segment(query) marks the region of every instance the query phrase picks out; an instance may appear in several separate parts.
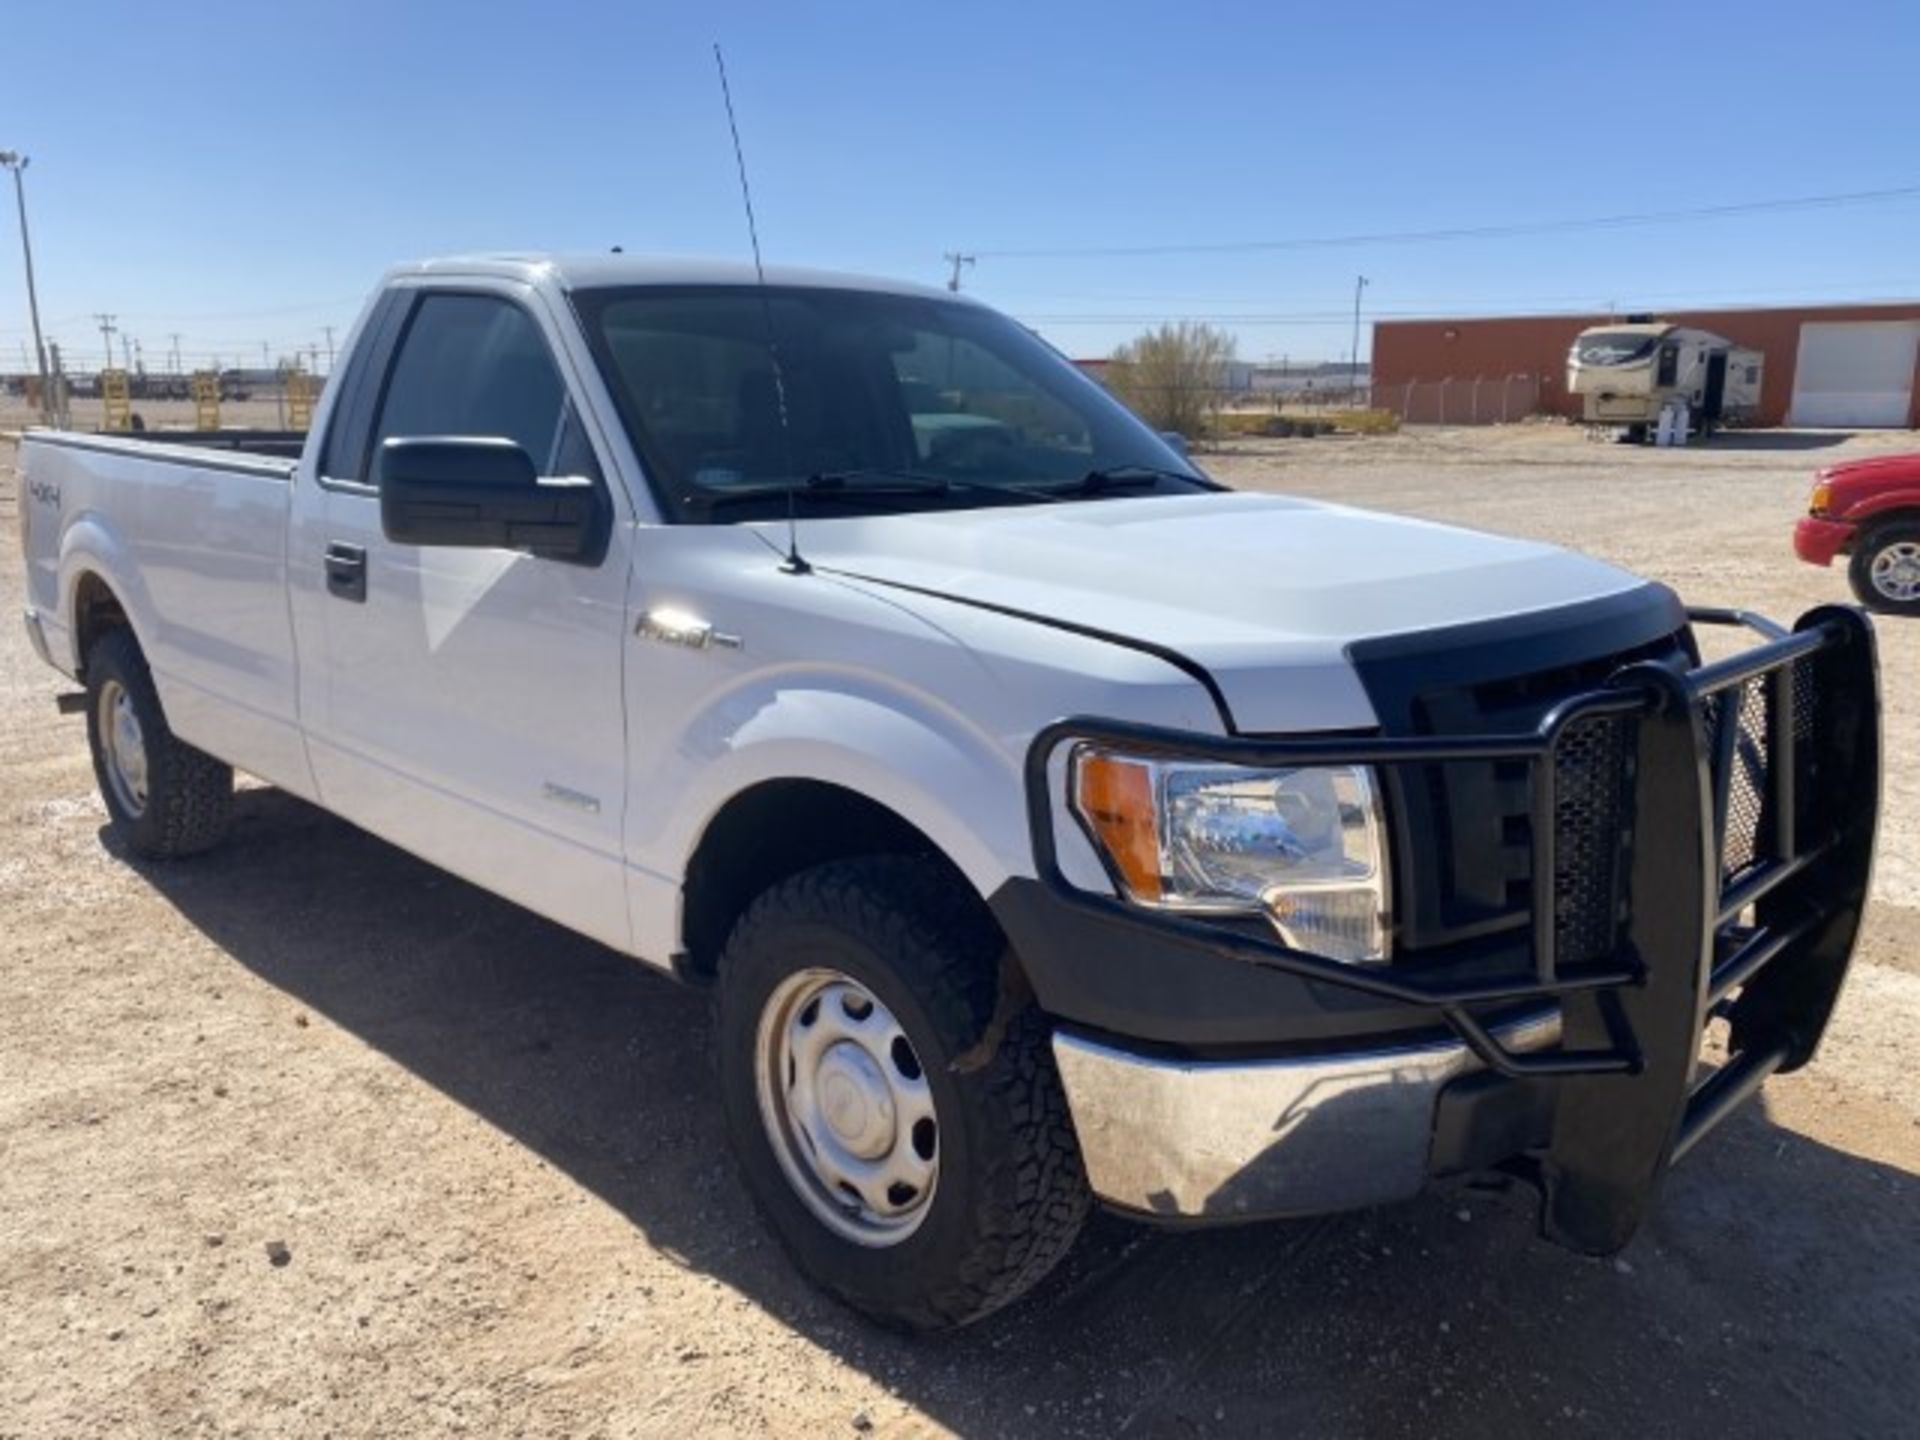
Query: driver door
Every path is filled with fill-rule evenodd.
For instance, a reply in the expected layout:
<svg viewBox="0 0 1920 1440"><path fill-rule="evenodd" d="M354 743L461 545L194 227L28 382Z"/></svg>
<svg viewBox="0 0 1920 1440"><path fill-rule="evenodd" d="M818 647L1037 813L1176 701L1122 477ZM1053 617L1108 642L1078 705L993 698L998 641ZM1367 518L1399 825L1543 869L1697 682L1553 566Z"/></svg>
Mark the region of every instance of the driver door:
<svg viewBox="0 0 1920 1440"><path fill-rule="evenodd" d="M323 673L308 685L310 750L318 787L328 807L423 858L607 943L625 948L629 935L620 852L625 752L622 670L629 516L615 486L613 540L598 564L537 557L519 550L395 544L382 531L378 485L382 441L419 436L506 437L520 445L543 475L584 475L606 488L605 471L576 409L555 329L533 292L512 283L462 283L459 289L421 289L407 299L385 378L369 388L365 437L327 446L328 468L349 473L322 474L319 524L299 527L293 543L322 547L322 594Z"/></svg>

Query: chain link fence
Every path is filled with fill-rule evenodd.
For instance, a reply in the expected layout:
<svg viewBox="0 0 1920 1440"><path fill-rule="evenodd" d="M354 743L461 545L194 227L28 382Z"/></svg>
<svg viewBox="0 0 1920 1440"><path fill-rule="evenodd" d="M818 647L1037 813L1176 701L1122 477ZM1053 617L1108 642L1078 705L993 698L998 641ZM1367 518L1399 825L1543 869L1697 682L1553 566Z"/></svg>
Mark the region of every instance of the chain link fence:
<svg viewBox="0 0 1920 1440"><path fill-rule="evenodd" d="M1542 377L1536 374L1516 373L1502 376L1446 377L1437 379L1379 383L1372 387L1373 405L1395 412L1403 424L1465 425L1512 423L1544 410Z"/></svg>

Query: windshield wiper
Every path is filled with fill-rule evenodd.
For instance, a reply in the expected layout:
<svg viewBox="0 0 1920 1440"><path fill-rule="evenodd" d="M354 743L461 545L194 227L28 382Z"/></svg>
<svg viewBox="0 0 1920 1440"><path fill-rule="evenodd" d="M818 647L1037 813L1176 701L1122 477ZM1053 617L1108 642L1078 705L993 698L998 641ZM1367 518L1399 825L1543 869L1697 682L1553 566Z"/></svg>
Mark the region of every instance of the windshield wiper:
<svg viewBox="0 0 1920 1440"><path fill-rule="evenodd" d="M800 479L764 482L743 486L697 491L684 496L686 503L710 511L724 506L773 498L817 499L841 503L859 503L870 498L939 496L962 490L1014 496L1019 499L1046 502L1058 497L1023 486L975 481L883 467L860 467L816 472Z"/></svg>
<svg viewBox="0 0 1920 1440"><path fill-rule="evenodd" d="M818 472L799 479L759 482L749 485L696 490L683 497L687 504L707 510L773 498L815 499L856 503L871 497L937 495L947 492L946 482L904 473L873 471Z"/></svg>
<svg viewBox="0 0 1920 1440"><path fill-rule="evenodd" d="M1223 488L1193 473L1148 465L1127 463L1092 469L1078 480L1064 487L1055 487L1051 493L1091 495L1123 490L1156 488L1163 480L1177 481L1203 489L1214 490Z"/></svg>
<svg viewBox="0 0 1920 1440"><path fill-rule="evenodd" d="M926 487L926 493L947 493L955 490L1013 496L1021 499L1048 502L1057 500L1057 495L1022 484L975 480L908 470L895 470L883 467L866 467L832 472L810 478L831 481L858 480L874 476L921 483Z"/></svg>

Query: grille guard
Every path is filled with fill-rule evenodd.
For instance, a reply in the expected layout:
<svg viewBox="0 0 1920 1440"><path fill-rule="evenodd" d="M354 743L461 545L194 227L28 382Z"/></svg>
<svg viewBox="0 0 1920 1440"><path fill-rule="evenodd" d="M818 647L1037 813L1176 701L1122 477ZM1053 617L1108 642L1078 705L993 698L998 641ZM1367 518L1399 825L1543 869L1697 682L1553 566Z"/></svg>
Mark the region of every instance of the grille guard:
<svg viewBox="0 0 1920 1440"><path fill-rule="evenodd" d="M1037 877L1060 900L1112 924L1156 926L1256 967L1432 1010L1489 1070L1513 1080L1557 1085L1551 1145L1535 1159L1547 1199L1543 1224L1549 1236L1587 1253L1611 1253L1632 1237L1663 1172L1775 1072L1796 1069L1812 1057L1839 995L1866 901L1879 805L1880 755L1877 666L1871 624L1858 608L1828 605L1805 613L1790 632L1746 611L1689 609L1694 625L1747 626L1765 637L1755 648L1693 668L1652 660L1622 666L1601 686L1558 701L1529 733L1281 739L1206 736L1102 719L1066 718L1039 732L1026 755L1026 790ZM1529 775L1533 896L1529 967L1522 973L1466 980L1429 977L1339 963L1203 920L1143 908L1070 885L1057 863L1049 764L1061 745L1085 741L1121 746L1136 754L1254 766L1525 761ZM1613 953L1599 963L1562 964L1556 919L1557 753L1575 726L1609 718L1632 722L1625 783L1633 836L1625 863L1625 915ZM1473 1007L1558 1003L1564 1039L1552 1050L1518 1053L1498 1042ZM1717 1017L1729 1020L1728 1062L1702 1079L1698 1059L1704 1028Z"/></svg>

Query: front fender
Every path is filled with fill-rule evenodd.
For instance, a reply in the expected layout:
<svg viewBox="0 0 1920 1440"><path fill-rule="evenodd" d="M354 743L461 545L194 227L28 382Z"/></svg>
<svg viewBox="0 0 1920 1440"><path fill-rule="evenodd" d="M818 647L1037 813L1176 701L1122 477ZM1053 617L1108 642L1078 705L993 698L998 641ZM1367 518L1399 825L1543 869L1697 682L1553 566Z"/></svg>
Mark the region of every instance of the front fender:
<svg viewBox="0 0 1920 1440"><path fill-rule="evenodd" d="M1849 507L1842 518L1847 522L1863 527L1903 512L1909 515L1920 516L1920 487L1907 487L1869 496Z"/></svg>
<svg viewBox="0 0 1920 1440"><path fill-rule="evenodd" d="M768 781L811 780L841 786L883 805L923 832L984 896L1013 874L1032 874L1026 836L1019 760L971 721L921 694L871 677L775 673L758 675L714 697L655 762L647 790L654 805L629 809L628 855L636 865L677 883L712 819L734 796Z"/></svg>

